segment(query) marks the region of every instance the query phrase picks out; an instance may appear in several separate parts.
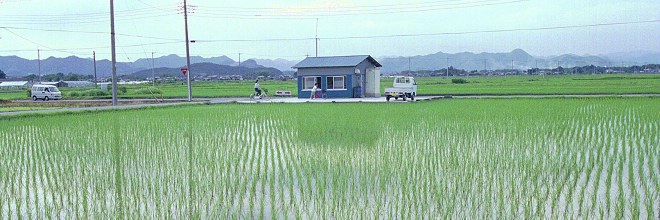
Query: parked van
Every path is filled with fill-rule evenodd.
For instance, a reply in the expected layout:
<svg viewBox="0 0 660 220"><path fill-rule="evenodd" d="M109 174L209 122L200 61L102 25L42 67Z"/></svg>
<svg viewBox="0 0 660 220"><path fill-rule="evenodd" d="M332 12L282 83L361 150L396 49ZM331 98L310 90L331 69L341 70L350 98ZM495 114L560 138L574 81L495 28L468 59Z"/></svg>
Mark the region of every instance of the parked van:
<svg viewBox="0 0 660 220"><path fill-rule="evenodd" d="M49 101L47 100L53 99L57 100L62 98L62 94L61 93L56 86L50 85L33 85L31 92L32 99L35 101L38 99L42 99L45 101Z"/></svg>

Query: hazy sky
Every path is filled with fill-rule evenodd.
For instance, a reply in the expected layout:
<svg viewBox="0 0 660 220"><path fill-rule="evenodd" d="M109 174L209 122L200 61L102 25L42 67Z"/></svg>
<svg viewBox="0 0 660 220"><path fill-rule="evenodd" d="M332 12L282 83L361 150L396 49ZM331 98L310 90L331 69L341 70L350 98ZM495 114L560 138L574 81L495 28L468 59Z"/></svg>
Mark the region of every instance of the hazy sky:
<svg viewBox="0 0 660 220"><path fill-rule="evenodd" d="M312 0L308 1L246 0L237 1L213 0L189 0L187 4L195 6L189 17L190 39L198 42L191 44L191 54L207 57L225 55L237 60L239 51L244 54L242 58L272 58L301 59L315 53L314 39L318 17L319 56L338 55L370 54L374 56L399 56L422 55L439 52L508 52L519 47L536 56L546 56L570 53L582 55L635 51L660 51L660 1L656 0L415 0L408 1L392 0ZM95 49L98 59L110 59L110 42L109 1L91 0L0 0L0 56L15 55L32 59L37 57L37 48L42 48L41 57L64 57L74 55L89 58ZM115 0L117 43L117 57L119 61L130 61L151 56L152 50L156 57L171 54L185 55L183 14L178 13L183 1L173 0ZM647 22L621 25L609 25L573 28L536 30L532 29L618 23ZM412 36L386 37L392 35L416 35ZM498 30L516 30L503 32L490 32ZM375 39L368 36L383 36Z"/></svg>

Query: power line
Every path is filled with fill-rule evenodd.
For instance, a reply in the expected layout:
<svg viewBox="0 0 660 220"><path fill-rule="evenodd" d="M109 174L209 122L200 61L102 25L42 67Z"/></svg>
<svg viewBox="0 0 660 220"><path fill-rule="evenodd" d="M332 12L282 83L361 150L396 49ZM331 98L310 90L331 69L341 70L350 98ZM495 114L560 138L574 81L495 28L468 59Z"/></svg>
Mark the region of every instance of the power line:
<svg viewBox="0 0 660 220"><path fill-rule="evenodd" d="M18 25L33 25L37 24L41 25L56 24L86 24L109 23L106 18L93 18L83 19L77 18L65 19L51 18L49 19L0 19L0 23L1 22L5 24ZM124 17L115 19L118 21L131 21L149 19L171 16L175 16L177 14L164 14L145 14L139 15L132 17Z"/></svg>
<svg viewBox="0 0 660 220"><path fill-rule="evenodd" d="M406 37L430 36L451 35L459 35L485 33L518 32L516 31L536 31L545 30L568 29L609 26L622 25L639 24L658 23L660 20L647 20L645 21L615 22L611 23L602 23L582 25L573 25L531 28L503 29L484 30L460 32L421 33L417 34L405 34L383 35L357 36L325 37L319 37L320 40L332 40L355 39L366 39L383 38ZM256 39L200 39L195 41L199 43L226 42L262 42L285 41L300 41L315 40L315 37L303 37L299 38L278 38ZM165 42L156 42L152 43L118 46L119 47L130 47L167 44L179 43L183 40L138 35L124 34L116 34L118 35L143 38L166 40ZM15 35L15 33L10 31L10 29L23 30L29 30L55 32L90 33L88 34L107 34L107 32L67 30L29 28L14 27L0 26L0 28L4 29ZM104 47L88 47L84 48L74 48L77 49L93 49L106 48ZM12 50L16 52L20 50Z"/></svg>
<svg viewBox="0 0 660 220"><path fill-rule="evenodd" d="M529 0L484 0L474 1L444 0L442 1L433 1L405 4L391 4L367 6L334 7L334 12L322 7L266 8L239 8L206 6L200 7L200 11L196 17L207 18L259 19L314 19L319 17L336 16L361 15L387 14L398 13L410 13L430 11L487 6L491 5L508 4L527 1ZM0 16L0 22L7 24L62 24L60 23L77 24L108 23L107 16L105 12L98 12L94 13L64 14L36 15L27 15L21 14ZM150 8L132 9L118 12L116 20L125 20L148 19L176 15L177 10L177 6L172 6L158 7L144 2L140 0L138 2Z"/></svg>
<svg viewBox="0 0 660 220"><path fill-rule="evenodd" d="M497 33L506 32L529 31L551 30L562 29L569 29L593 27L611 26L622 25L639 24L658 23L660 20L649 20L645 21L616 22L610 23L602 23L582 25L575 25L559 26L532 28L502 29L486 30L459 32L422 33L416 34L405 34L383 35L357 36L327 37L319 37L320 40L332 40L355 39L366 39L383 38L406 37L430 36L451 35L459 35L485 33ZM316 40L316 37L304 37L300 38L279 38L257 39L205 39L195 40L199 43L226 42L262 42L285 41L299 41ZM137 35L121 34L125 36L148 38L166 40L168 41L162 42L117 46L120 47L136 47L150 45L155 45L179 43L183 41L179 39L171 39ZM74 32L100 34L108 34L105 32L82 31L47 29L26 28L8 27L0 27L12 33L9 29L19 29L34 30L58 32ZM90 47L86 48L76 48L79 49L91 49L106 48L104 47Z"/></svg>
<svg viewBox="0 0 660 220"><path fill-rule="evenodd" d="M306 38L278 38L258 39L227 39L221 40L223 39L209 40L197 40L195 41L199 43L220 42L262 42L283 41L298 41L313 40L317 38L312 37L308 37Z"/></svg>
<svg viewBox="0 0 660 220"><path fill-rule="evenodd" d="M468 34L491 33L526 31L554 30L559 29L569 29L593 27L624 25L636 24L655 23L660 22L660 20L649 20L645 21L618 22L610 23L602 23L582 25L553 26L551 27L527 28L507 29L480 30L478 31L454 32L425 33L413 34L376 35L362 36L353 36L331 37L317 38L321 40L333 40L356 39L392 38L397 37L406 37L429 36L452 35L464 35ZM260 39L211 39L207 40L201 39L196 41L201 43L208 42L249 42L272 41L296 41L315 40L315 37L306 37L302 38L282 38Z"/></svg>
<svg viewBox="0 0 660 220"><path fill-rule="evenodd" d="M56 14L10 14L0 15L0 17L25 18L31 18L29 17L38 18L78 18L99 17L103 17L107 18L107 12L94 12L92 13L78 13ZM118 15L137 15L142 14L146 12L152 12L156 11L152 8L140 8L136 9L131 9L127 10L119 11L114 14Z"/></svg>
<svg viewBox="0 0 660 220"><path fill-rule="evenodd" d="M376 10L378 9L370 10L347 10L334 12L322 11L296 11L296 8L280 11L270 11L270 15L266 12L255 12L247 13L243 12L223 13L221 15L217 15L218 10L210 10L207 14L203 8L199 14L209 17L226 18L235 18L246 17L250 18L259 17L285 17L289 19L293 19L299 17L325 17L340 16L363 15L376 15L385 14L408 13L412 13L433 11L455 9L470 8L488 6L516 3L530 1L528 0L510 0L506 1L500 0L483 0L483 1L460 3L452 5L423 6L419 6L403 8L396 8Z"/></svg>
<svg viewBox="0 0 660 220"><path fill-rule="evenodd" d="M169 9L156 6L149 4L141 0L136 0L140 3L154 9L165 11L169 11Z"/></svg>
<svg viewBox="0 0 660 220"><path fill-rule="evenodd" d="M522 31L538 31L547 30L570 29L609 26L658 23L660 20L647 20L645 21L635 21L623 22L603 23L580 25L572 25L532 28L502 29L455 32L426 33L412 34L379 35L363 36L348 36L317 38L321 40L335 40L358 39L392 38L399 37L439 36L446 35L463 35L468 34L491 33L513 32ZM45 48L44 51L56 51L78 55L69 51L78 50L90 50L107 48L107 46L58 49L49 47L26 38L11 31L11 29L20 30L29 30L55 32L68 32L98 34L107 34L106 32L86 31L46 29L11 27L0 27L22 39L39 46ZM262 42L285 41L301 41L316 40L316 37L303 37L299 38L281 38L259 39L205 39L195 40L199 43L228 42ZM179 39L171 39L137 35L121 34L124 36L146 38L166 40L160 42L146 43L118 46L116 47L141 47L151 45L161 45L181 43L183 41ZM25 50L2 50L1 52L33 51L35 49L27 49Z"/></svg>
<svg viewBox="0 0 660 220"><path fill-rule="evenodd" d="M390 8L395 7L395 8L415 6L419 5L426 6L432 6L437 4L444 3L460 2L465 0L442 0L438 1L414 2L399 3L393 4L367 5L343 6L336 5L338 6L330 5L326 6L308 7L300 7L296 6L292 7L231 7L223 6L219 7L215 6L201 6L205 8L219 9L223 9L241 11L247 11L282 10L302 9L307 10L326 10L331 7L335 9L351 9L364 8L368 10L383 8Z"/></svg>
<svg viewBox="0 0 660 220"><path fill-rule="evenodd" d="M78 48L52 48L44 46L42 46L48 49L40 49L43 51L56 51L74 54L76 54L68 51L87 51L97 49L106 49L109 47L107 46L88 47ZM153 45L157 45L176 44L183 42L181 41L168 41L166 42L161 42L147 43L139 44L123 45L121 46L119 45L115 47L119 48L140 47ZM16 49L12 50L0 50L0 52L15 52L34 51L34 49ZM41 46L43 45L39 44L37 44Z"/></svg>
<svg viewBox="0 0 660 220"><path fill-rule="evenodd" d="M74 14L28 15L21 14L13 15L0 15L0 21L5 24L28 24L32 25L37 24L59 24L63 23L74 24L101 23L109 23L106 13L86 13L84 14ZM127 13L119 14L116 20L131 21L141 19L148 19L160 17L173 16L177 14L173 7L171 12L160 10L151 9L147 8L148 9L141 9L127 10Z"/></svg>
<svg viewBox="0 0 660 220"><path fill-rule="evenodd" d="M93 34L110 34L109 32L97 31L86 31L72 30L56 29L52 29L32 28L18 27L0 26L0 28L4 29L25 30L37 31L52 32L78 33ZM177 40L184 41L183 39L179 39L165 38L149 36L140 35L126 34L117 34L115 35L122 36L130 37L143 38L153 39L164 40Z"/></svg>
<svg viewBox="0 0 660 220"><path fill-rule="evenodd" d="M82 55L78 53L75 53L63 50L57 50L44 45L37 42L31 40L16 33L10 30L6 29L5 30L14 35L26 41L41 47L46 48L50 50L67 53L75 55Z"/></svg>

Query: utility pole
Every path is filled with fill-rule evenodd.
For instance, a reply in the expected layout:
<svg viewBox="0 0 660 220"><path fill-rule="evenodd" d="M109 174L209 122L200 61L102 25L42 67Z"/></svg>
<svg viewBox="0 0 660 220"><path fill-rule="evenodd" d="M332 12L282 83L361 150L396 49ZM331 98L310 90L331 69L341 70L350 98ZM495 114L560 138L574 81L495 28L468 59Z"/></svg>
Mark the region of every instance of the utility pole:
<svg viewBox="0 0 660 220"><path fill-rule="evenodd" d="M445 77L449 78L449 57L446 58L447 62L447 67L446 72L447 76Z"/></svg>
<svg viewBox="0 0 660 220"><path fill-rule="evenodd" d="M155 87L155 72L154 67L155 69L154 60L154 53L152 50L151 54L152 68L151 67L152 71L152 82L153 80L152 86Z"/></svg>
<svg viewBox="0 0 660 220"><path fill-rule="evenodd" d="M318 44L319 40L318 35L318 23L319 19L317 17L316 22L316 33L315 37L316 53L316 57L318 57Z"/></svg>
<svg viewBox="0 0 660 220"><path fill-rule="evenodd" d="M188 101L191 102L192 100L192 94L191 79L190 74L191 76L190 63L190 57L189 42L188 29L187 8L187 2L188 1L184 0L184 15L185 29L186 47L187 71L187 75L188 95Z"/></svg>
<svg viewBox="0 0 660 220"><path fill-rule="evenodd" d="M116 53L115 32L114 10L114 1L110 0L110 5L111 27L111 47L112 67L111 65L112 71L112 106L116 106L117 104L117 87L116 66Z"/></svg>
<svg viewBox="0 0 660 220"><path fill-rule="evenodd" d="M41 72L40 56L40 49L38 49L38 71L39 79L39 83L40 85L42 81Z"/></svg>
<svg viewBox="0 0 660 220"><path fill-rule="evenodd" d="M484 59L484 72L487 72L487 59Z"/></svg>
<svg viewBox="0 0 660 220"><path fill-rule="evenodd" d="M95 52L96 51L93 51L93 57L94 73L94 78L95 88L99 89L98 88L97 71L96 61Z"/></svg>
<svg viewBox="0 0 660 220"><path fill-rule="evenodd" d="M241 65L241 54L239 51L238 56L238 65L239 77L241 74L241 67L240 69Z"/></svg>
<svg viewBox="0 0 660 220"><path fill-rule="evenodd" d="M512 60L511 63L512 63L511 66L511 70L514 71L514 60Z"/></svg>

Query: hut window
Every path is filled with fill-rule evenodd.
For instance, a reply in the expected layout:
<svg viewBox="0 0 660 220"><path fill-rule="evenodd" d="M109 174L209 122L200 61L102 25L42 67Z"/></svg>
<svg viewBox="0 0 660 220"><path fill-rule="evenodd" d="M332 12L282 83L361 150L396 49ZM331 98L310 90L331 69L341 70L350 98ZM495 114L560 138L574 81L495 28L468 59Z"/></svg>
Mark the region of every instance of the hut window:
<svg viewBox="0 0 660 220"><path fill-rule="evenodd" d="M321 81L321 77L304 77L303 84L303 90L311 90L316 82L317 83L318 83L320 89Z"/></svg>
<svg viewBox="0 0 660 220"><path fill-rule="evenodd" d="M337 76L331 77L333 76L329 76L328 78L327 76L327 89L346 89L346 86L344 76Z"/></svg>

